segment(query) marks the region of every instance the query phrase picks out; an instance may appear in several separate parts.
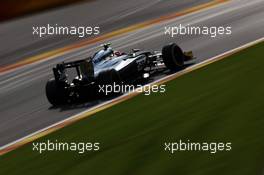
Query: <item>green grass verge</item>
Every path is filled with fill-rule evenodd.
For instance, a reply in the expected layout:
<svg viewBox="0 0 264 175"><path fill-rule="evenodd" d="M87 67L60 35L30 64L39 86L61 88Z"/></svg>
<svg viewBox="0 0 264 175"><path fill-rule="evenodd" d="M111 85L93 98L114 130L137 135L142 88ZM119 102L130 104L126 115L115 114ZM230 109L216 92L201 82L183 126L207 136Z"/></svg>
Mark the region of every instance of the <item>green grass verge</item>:
<svg viewBox="0 0 264 175"><path fill-rule="evenodd" d="M56 140L64 142L97 141L101 143L99 152L80 155L74 152L46 152L41 155L32 151L32 143L0 157L0 174L75 174L99 174L116 175L120 174L129 175L168 175L174 174L183 175L228 175L244 175L262 174L264 166L264 80L264 60L263 56L264 42L223 60L188 74L168 83L166 93L147 96L141 95L92 116L40 139L37 141ZM175 142L179 140L190 140L194 142L232 142L232 151L213 154L206 152L177 152L173 154L164 151L164 142Z"/></svg>

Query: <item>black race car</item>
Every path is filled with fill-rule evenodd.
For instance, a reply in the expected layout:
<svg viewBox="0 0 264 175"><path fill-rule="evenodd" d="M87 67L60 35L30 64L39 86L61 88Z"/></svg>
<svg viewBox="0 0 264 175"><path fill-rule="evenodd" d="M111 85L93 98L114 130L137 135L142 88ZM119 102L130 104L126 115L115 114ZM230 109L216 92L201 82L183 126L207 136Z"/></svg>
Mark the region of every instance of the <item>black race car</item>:
<svg viewBox="0 0 264 175"><path fill-rule="evenodd" d="M87 100L104 97L105 93L100 93L99 87L103 85L121 84L133 84L139 80L146 79L152 75L152 74L161 69L170 69L172 72L183 68L185 62L194 58L191 51L189 52L184 52L177 44L173 43L163 47L161 52L157 51L153 52L147 51L142 51L138 49L134 49L129 53L123 53L113 50L110 46L110 44L104 44L102 50L96 52L93 56L86 59L58 64L53 69L54 77L47 82L46 87L46 95L49 102L54 106L68 103L72 103L83 100ZM69 81L67 71L72 68L76 69L76 77ZM117 95L113 93L112 95Z"/></svg>

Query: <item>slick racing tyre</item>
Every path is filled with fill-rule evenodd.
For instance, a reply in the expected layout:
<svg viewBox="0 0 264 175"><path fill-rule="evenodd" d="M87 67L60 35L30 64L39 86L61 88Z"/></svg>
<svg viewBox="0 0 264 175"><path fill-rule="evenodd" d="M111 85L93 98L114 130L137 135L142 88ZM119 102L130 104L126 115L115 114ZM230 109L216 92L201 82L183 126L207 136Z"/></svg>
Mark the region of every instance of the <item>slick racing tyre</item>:
<svg viewBox="0 0 264 175"><path fill-rule="evenodd" d="M101 96L106 96L111 95L109 96L118 95L122 92L116 92L115 90L115 86L120 86L121 84L121 79L119 74L115 69L112 69L108 70L100 72L96 79L96 80L98 87L104 87L104 90L112 91L110 92L102 92L102 88L101 91L98 91Z"/></svg>
<svg viewBox="0 0 264 175"><path fill-rule="evenodd" d="M163 60L164 63L167 68L173 71L180 70L184 65L184 54L182 50L177 44L173 43L168 45L167 45L162 48L162 52Z"/></svg>
<svg viewBox="0 0 264 175"><path fill-rule="evenodd" d="M54 106L65 104L67 101L67 97L63 86L61 86L56 82L54 78L50 79L46 84L46 95L49 102Z"/></svg>

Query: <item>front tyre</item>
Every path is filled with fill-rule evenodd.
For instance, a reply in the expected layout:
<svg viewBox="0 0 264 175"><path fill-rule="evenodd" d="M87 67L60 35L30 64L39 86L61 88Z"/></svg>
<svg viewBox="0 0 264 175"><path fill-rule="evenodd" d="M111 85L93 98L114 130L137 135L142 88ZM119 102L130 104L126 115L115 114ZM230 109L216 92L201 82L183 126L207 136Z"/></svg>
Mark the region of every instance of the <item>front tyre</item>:
<svg viewBox="0 0 264 175"><path fill-rule="evenodd" d="M173 43L168 45L167 45L162 48L162 53L163 61L166 67L171 70L174 71L182 69L184 65L184 54L182 50L177 44Z"/></svg>

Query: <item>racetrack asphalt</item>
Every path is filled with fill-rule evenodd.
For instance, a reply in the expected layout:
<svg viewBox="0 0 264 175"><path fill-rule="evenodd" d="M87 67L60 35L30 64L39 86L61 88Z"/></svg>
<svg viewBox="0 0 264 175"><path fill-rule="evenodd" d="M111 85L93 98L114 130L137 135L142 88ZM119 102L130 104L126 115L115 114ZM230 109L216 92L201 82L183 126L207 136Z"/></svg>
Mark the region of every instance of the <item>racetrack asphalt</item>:
<svg viewBox="0 0 264 175"><path fill-rule="evenodd" d="M163 45L172 42L176 42L185 50L192 50L197 58L195 64L204 60L254 40L264 37L264 2L261 0L254 0L250 1L244 0L234 0L222 5L191 14L180 17L123 35L115 37L109 40L115 49L127 51L133 48L137 48L151 50L160 50ZM53 108L46 99L45 94L45 83L52 75L51 69L53 65L64 60L71 60L85 58L98 49L97 45L103 42L99 42L85 47L77 51L71 52L50 60L30 65L25 67L0 76L0 99L1 103L0 110L0 147L17 139L64 119L97 104L101 103L101 101L57 108ZM203 35L191 35L179 36L172 38L164 34L164 26L177 26L181 24L185 25L189 24L197 26L232 26L232 35L226 35L214 38ZM151 17L158 13L155 8L147 8L137 12L135 7L130 14L124 11L124 15L128 18L131 14L131 19L135 15L142 13L147 13ZM161 8L162 14L166 14L163 5L163 1L151 1L159 4ZM47 45L56 43L55 39L51 39ZM153 78L157 79L167 74L161 74ZM10 62L4 60L1 65ZM6 46L6 50L10 49L7 42ZM13 61L18 59L15 54ZM98 21L103 20L98 17Z"/></svg>
<svg viewBox="0 0 264 175"><path fill-rule="evenodd" d="M0 46L0 64L1 66L10 64L22 59L25 58L54 49L62 47L93 36L89 36L82 38L76 37L78 36L54 35L40 38L36 35L32 35L33 31L32 27L52 25L65 26L100 26L100 34L102 34L137 23L152 19L177 11L208 2L211 0L186 0L182 1L178 0L174 1L152 0L139 0L141 1L134 0L130 1L118 0L94 0L49 11L32 16L25 17L21 19L0 24L0 40L5 42Z"/></svg>

